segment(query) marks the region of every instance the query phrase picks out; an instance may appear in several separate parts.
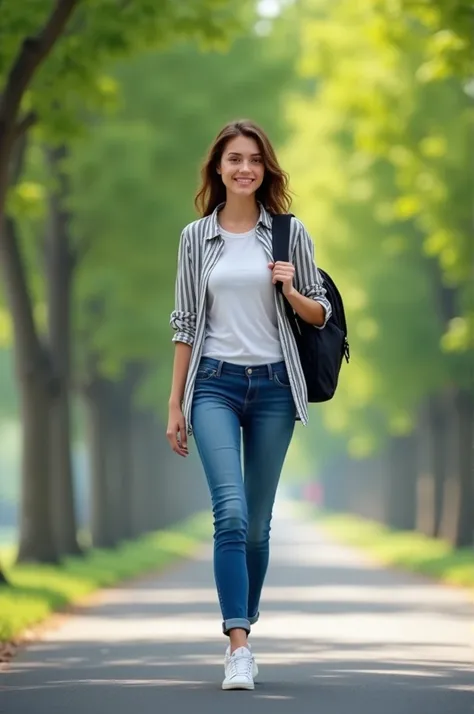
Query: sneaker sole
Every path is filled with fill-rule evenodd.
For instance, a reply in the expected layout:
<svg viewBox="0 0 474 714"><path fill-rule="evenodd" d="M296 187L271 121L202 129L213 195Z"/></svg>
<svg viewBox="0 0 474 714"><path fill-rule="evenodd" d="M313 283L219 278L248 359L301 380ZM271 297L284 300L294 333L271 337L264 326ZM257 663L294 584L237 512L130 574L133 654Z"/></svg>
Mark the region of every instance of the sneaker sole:
<svg viewBox="0 0 474 714"><path fill-rule="evenodd" d="M255 686L253 682L245 683L229 683L223 682L222 689L227 691L232 690L245 690L249 691L254 690Z"/></svg>

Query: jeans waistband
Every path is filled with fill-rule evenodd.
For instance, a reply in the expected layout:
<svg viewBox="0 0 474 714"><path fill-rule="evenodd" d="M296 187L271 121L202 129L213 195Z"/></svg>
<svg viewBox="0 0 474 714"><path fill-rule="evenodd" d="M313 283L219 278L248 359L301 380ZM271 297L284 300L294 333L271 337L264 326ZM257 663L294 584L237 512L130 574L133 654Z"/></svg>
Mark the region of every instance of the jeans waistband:
<svg viewBox="0 0 474 714"><path fill-rule="evenodd" d="M239 376L267 376L272 380L274 372L279 373L286 370L286 366L284 361L274 363L259 365L253 365L251 364L247 366L239 365L216 359L209 357L202 357L200 363L201 364L216 370L218 377L222 374L231 374Z"/></svg>

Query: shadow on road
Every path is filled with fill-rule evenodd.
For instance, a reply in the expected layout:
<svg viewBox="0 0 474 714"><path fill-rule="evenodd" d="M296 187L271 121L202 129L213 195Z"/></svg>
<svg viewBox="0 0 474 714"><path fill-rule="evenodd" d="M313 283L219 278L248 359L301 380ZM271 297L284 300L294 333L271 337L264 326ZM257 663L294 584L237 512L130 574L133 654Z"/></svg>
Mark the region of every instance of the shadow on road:
<svg viewBox="0 0 474 714"><path fill-rule="evenodd" d="M0 701L0 714L144 714L189 714L192 710L209 714L280 714L472 714L474 685L471 644L472 606L459 592L434 585L425 579L377 567L353 551L329 542L311 526L281 521L272 549L273 556L262 600L262 618L250 636L261 672L255 692L221 692L225 640L220 634L220 618L212 575L212 548L209 543L195 559L164 574L102 591L89 606L77 608L73 616L60 617L56 629L45 632L42 639L17 655L3 679Z"/></svg>
<svg viewBox="0 0 474 714"><path fill-rule="evenodd" d="M282 704L296 706L298 714L359 712L363 714L402 714L407 711L422 714L468 714L472 708L473 673L465 662L446 659L430 661L432 647L420 642L414 642L397 656L398 642L373 645L338 641L336 649L333 641L281 640L256 637L254 643L261 671L255 693L220 693L220 684L223 671L219 645L215 642L192 642L185 647L174 641L161 641L159 645L146 641L108 643L98 647L96 642L49 642L33 646L27 663L20 658L12 664L3 694L8 714L43 714L64 709L73 714L103 711L118 714L133 713L139 707L141 712L172 712L173 692L179 693L180 714L192 709L217 714L225 703L225 712L238 712L243 702L238 695L246 697L245 711L250 712L289 711ZM439 641L437 648L449 650L448 646ZM106 707L100 711L99 701Z"/></svg>

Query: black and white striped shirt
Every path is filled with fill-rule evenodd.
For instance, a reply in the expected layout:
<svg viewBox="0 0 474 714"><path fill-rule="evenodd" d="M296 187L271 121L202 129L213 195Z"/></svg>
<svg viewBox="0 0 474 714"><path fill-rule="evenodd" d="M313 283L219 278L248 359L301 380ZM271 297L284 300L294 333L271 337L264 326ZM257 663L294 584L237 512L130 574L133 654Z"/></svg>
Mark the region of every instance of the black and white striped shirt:
<svg viewBox="0 0 474 714"><path fill-rule="evenodd" d="M224 204L220 204L211 215L195 221L186 226L182 232L179 245L175 297L175 308L171 315L170 324L175 331L173 341L192 345L192 353L184 393L183 410L188 432L192 434L191 410L195 379L203 348L206 334L206 298L209 277L223 250L224 242L219 233L218 213ZM297 218L291 218L289 258L295 267L295 288L303 295L321 303L326 311L325 325L331 313L331 305L325 296L326 292L314 260L314 245L303 224ZM308 421L307 389L294 337L286 315L282 295L275 289L278 326L282 350L288 373L298 418L306 425ZM272 247L272 217L260 204L260 215L256 230L257 237L263 246L269 262L273 262Z"/></svg>

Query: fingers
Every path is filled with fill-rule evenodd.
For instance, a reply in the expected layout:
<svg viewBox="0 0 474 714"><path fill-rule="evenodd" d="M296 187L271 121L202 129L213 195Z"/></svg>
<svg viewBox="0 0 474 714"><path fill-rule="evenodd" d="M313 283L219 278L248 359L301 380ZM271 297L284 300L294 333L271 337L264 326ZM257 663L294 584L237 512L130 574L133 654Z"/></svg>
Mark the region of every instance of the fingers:
<svg viewBox="0 0 474 714"><path fill-rule="evenodd" d="M276 263L274 269L273 268L272 282L275 283L279 281L286 282L293 279L295 274L295 270L293 265L289 263Z"/></svg>
<svg viewBox="0 0 474 714"><path fill-rule="evenodd" d="M184 417L182 417L179 422L178 426L179 432L179 441L182 453L180 455L188 455L187 432Z"/></svg>
<svg viewBox="0 0 474 714"><path fill-rule="evenodd" d="M176 449L178 445L177 443L176 432L174 429L168 428L166 435L168 441L173 451L176 451Z"/></svg>
<svg viewBox="0 0 474 714"><path fill-rule="evenodd" d="M295 269L292 263L278 262L274 264L273 270L273 274L276 275L293 276L295 273Z"/></svg>
<svg viewBox="0 0 474 714"><path fill-rule="evenodd" d="M166 433L167 438L173 451L177 454L184 457L188 455L187 437L184 418L174 425L169 427Z"/></svg>

